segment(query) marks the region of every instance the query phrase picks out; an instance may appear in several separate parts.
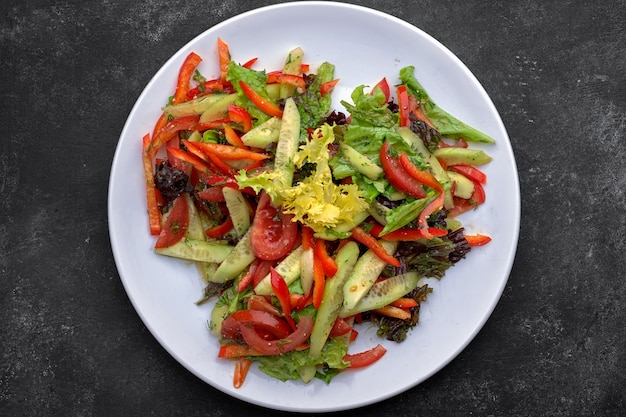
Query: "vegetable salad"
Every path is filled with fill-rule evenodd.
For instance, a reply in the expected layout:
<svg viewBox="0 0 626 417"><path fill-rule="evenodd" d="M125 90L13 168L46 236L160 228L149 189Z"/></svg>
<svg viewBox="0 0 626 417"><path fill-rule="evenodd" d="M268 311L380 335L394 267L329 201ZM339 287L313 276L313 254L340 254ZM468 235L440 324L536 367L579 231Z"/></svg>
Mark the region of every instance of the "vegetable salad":
<svg viewBox="0 0 626 417"><path fill-rule="evenodd" d="M235 362L234 386L242 386L251 363L257 362L261 371L281 380L318 378L328 382L341 371L373 365L387 352L382 342L363 352L351 352L350 345L358 336L358 323L373 323L382 339L402 342L418 323L420 305L432 290L422 278L442 278L446 270L465 257L472 248L490 242L487 235L467 235L457 216L484 203L486 177L479 167L492 161L485 151L468 146L473 142L492 143L493 139L455 118L433 102L414 74L414 67L403 67L393 88L384 77L372 87L361 85L353 90L350 101L341 102L348 114L332 109L332 92L337 82L334 65L326 61L314 69L306 62L301 47L288 51L283 67L272 71L256 68L256 57L242 64L232 61L228 44L218 38L216 64L220 77L207 80L197 69L203 58L190 52L180 69L175 90L152 131L144 136L142 151L150 232L156 239L154 250L159 254L195 262L207 285L198 303L216 299L209 321L209 330L220 340L219 358Z"/></svg>

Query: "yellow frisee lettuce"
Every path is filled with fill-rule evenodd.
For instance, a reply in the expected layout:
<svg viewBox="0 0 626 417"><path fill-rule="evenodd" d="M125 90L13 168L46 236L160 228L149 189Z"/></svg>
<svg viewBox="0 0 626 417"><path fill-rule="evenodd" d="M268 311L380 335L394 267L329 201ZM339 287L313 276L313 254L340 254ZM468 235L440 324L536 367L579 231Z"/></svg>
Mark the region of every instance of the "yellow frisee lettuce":
<svg viewBox="0 0 626 417"><path fill-rule="evenodd" d="M369 206L356 184L335 184L332 179L332 174L328 163L329 159L329 151L328 147L335 139L332 127L326 124L316 130L313 135L314 139L301 146L294 159L295 168L301 168L306 162L316 164L316 169L312 174L294 186L286 187L278 187L273 179L273 172L268 172L249 177L244 171L236 176L238 183L241 187L250 186L258 192L263 189L271 196L274 204L282 206L283 212L294 215L294 221L299 221L320 233L353 220L356 215L367 210Z"/></svg>

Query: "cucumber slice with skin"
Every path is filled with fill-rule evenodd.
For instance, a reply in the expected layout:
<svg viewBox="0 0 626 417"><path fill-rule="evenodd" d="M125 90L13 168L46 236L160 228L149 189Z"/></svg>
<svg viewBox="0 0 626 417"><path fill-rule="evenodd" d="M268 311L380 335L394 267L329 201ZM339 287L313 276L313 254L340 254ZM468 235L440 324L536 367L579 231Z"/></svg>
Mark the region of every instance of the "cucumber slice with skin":
<svg viewBox="0 0 626 417"><path fill-rule="evenodd" d="M251 224L250 217L250 209L241 191L231 187L223 187L222 191L229 214L232 220L235 231L238 236L242 236L249 228Z"/></svg>
<svg viewBox="0 0 626 417"><path fill-rule="evenodd" d="M404 274L398 275L376 283L372 286L368 292L355 306L350 309L344 307L339 314L340 317L347 317L358 313L372 310L383 307L404 296L415 288L418 284L420 279L418 273L413 271Z"/></svg>
<svg viewBox="0 0 626 417"><path fill-rule="evenodd" d="M281 123L281 119L277 117L273 117L250 130L241 137L242 141L247 145L253 147L265 149L270 144L278 141Z"/></svg>
<svg viewBox="0 0 626 417"><path fill-rule="evenodd" d="M292 284L300 275L301 271L301 262L302 246L295 249L275 267L276 273L277 271L288 285ZM270 274L268 274L260 281L254 289L254 292L259 295L269 295L273 294L273 290L271 284Z"/></svg>
<svg viewBox="0 0 626 417"><path fill-rule="evenodd" d="M214 263L212 262L222 262L228 257L233 250L232 246L200 240L195 240L183 238L182 240L171 246L163 248L154 248L155 252L162 255L184 259L194 261Z"/></svg>
<svg viewBox="0 0 626 417"><path fill-rule="evenodd" d="M314 262L314 252L312 248L302 251L301 258L301 268L300 279L303 291L306 296L310 293L313 284L314 278L313 274Z"/></svg>
<svg viewBox="0 0 626 417"><path fill-rule="evenodd" d="M249 229L219 266L210 280L213 282L222 283L234 279L250 265L254 261L255 257L251 245L250 232Z"/></svg>
<svg viewBox="0 0 626 417"><path fill-rule="evenodd" d="M387 264L383 261L370 249L359 258L352 272L345 283L343 289L344 299L343 303L344 309L349 310L353 309L361 299L370 289L381 273ZM398 246L398 242L381 239L379 241L387 252L393 254Z"/></svg>
<svg viewBox="0 0 626 417"><path fill-rule="evenodd" d="M327 280L325 285L321 303L316 315L314 326L310 338L310 347L309 354L313 357L319 356L335 321L339 315L343 302L343 287L346 280L353 270L359 255L359 251L358 244L352 241L348 243L337 253L336 260L338 266L338 270L332 279Z"/></svg>
<svg viewBox="0 0 626 417"><path fill-rule="evenodd" d="M461 198L468 199L472 197L475 187L473 182L462 174L452 171L447 173L451 181L456 184L454 190L453 195Z"/></svg>
<svg viewBox="0 0 626 417"><path fill-rule="evenodd" d="M279 136L276 148L274 164L274 171L279 174L275 181L278 188L282 188L291 187L295 170L294 157L298 149L300 130L300 116L297 106L292 98L287 98L286 100L280 127Z"/></svg>

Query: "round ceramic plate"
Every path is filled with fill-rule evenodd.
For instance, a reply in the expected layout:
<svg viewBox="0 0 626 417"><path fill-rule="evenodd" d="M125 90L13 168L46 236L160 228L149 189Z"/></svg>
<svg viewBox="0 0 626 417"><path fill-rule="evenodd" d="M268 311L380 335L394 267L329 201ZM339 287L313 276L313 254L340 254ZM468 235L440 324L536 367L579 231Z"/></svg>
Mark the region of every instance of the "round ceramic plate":
<svg viewBox="0 0 626 417"><path fill-rule="evenodd" d="M242 14L212 27L181 48L155 75L136 102L121 133L110 175L108 210L111 244L119 273L129 297L142 320L162 346L188 370L215 388L242 400L269 408L301 412L323 412L350 409L386 399L417 385L442 368L464 349L485 323L501 296L511 269L517 244L520 215L519 185L514 157L506 131L490 99L474 76L451 52L427 34L402 20L367 8L331 2L297 2L265 7ZM241 63L258 56L255 68L280 69L288 50L301 45L312 71L325 60L336 65L336 77L341 80L333 92L335 109L341 110L340 99L349 99L353 89L360 85L373 85L384 76L394 85L400 68L409 65L416 66L416 76L439 105L460 119L496 138L496 144L482 146L494 159L484 169L489 178L486 187L487 201L479 210L464 214L462 219L469 233L485 233L493 238L493 243L476 249L450 270L441 281L429 280L435 291L422 306L420 323L402 344L379 340L373 328L361 328L358 341L351 351L365 350L381 342L389 351L379 362L365 369L344 372L327 385L317 379L306 385L300 381L282 382L268 377L253 366L243 386L237 390L233 386L233 362L217 359L218 341L206 329L212 303L198 307L194 303L201 295L203 285L194 266L178 260L156 255L152 249L156 239L149 234L141 156L141 137L152 129L162 107L174 90L177 74L183 60L193 50L204 58L198 70L209 79L218 75L216 44L218 36L229 44L233 60Z"/></svg>

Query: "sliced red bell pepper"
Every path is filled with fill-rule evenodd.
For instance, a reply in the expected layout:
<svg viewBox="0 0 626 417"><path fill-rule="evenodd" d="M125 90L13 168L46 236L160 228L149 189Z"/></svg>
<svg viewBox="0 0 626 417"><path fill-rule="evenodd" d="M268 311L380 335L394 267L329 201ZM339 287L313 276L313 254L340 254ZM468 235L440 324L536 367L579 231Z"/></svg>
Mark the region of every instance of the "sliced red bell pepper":
<svg viewBox="0 0 626 417"><path fill-rule="evenodd" d="M177 81L177 85L172 103L176 104L184 102L187 100L187 93L189 90L189 82L196 68L202 60L200 56L193 52L191 52L186 58L180 69Z"/></svg>
<svg viewBox="0 0 626 417"><path fill-rule="evenodd" d="M237 124L241 126L241 131L245 133L249 131L252 127L252 120L251 116L247 110L231 103L228 107L228 112L229 118L232 122Z"/></svg>
<svg viewBox="0 0 626 417"><path fill-rule="evenodd" d="M245 149L249 149L249 147L244 144L244 143L239 136L232 127L228 126L224 126L224 133L226 141L231 145L236 147Z"/></svg>
<svg viewBox="0 0 626 417"><path fill-rule="evenodd" d="M153 138L148 148L147 152L150 157L153 158L161 147L178 134L178 132L186 130L194 130L197 126L200 116L194 115L192 116L185 116L174 119L161 128Z"/></svg>
<svg viewBox="0 0 626 417"><path fill-rule="evenodd" d="M316 309L319 309L323 298L323 294L325 285L325 279L324 268L322 262L322 260L314 254L313 271L313 288L312 290L313 304Z"/></svg>
<svg viewBox="0 0 626 417"><path fill-rule="evenodd" d="M482 184L486 183L487 178L486 174L477 168L473 166L469 165L462 165L452 165L448 166L448 169L456 172L461 174L474 181Z"/></svg>
<svg viewBox="0 0 626 417"><path fill-rule="evenodd" d="M439 228L431 227L428 228L427 232L421 228L401 228L388 233L382 236L380 234L384 227L378 224L374 224L370 230L370 232L373 236L378 238L382 237L386 240L393 241L411 241L435 237L439 237L447 235L447 231Z"/></svg>
<svg viewBox="0 0 626 417"><path fill-rule="evenodd" d="M234 227L232 219L229 215L223 223L216 226L210 228L205 231L206 236L212 238L216 239L221 237L225 235L231 231Z"/></svg>
<svg viewBox="0 0 626 417"><path fill-rule="evenodd" d="M183 143L188 149L193 148L198 149L206 155L214 155L225 160L233 160L248 159L254 161L264 160L269 158L268 154L252 151L234 146L208 142L191 142L184 140Z"/></svg>
<svg viewBox="0 0 626 417"><path fill-rule="evenodd" d="M322 97L332 92L332 91L336 85L339 81L339 79L335 79L330 81L322 83L320 87L320 94Z"/></svg>
<svg viewBox="0 0 626 417"><path fill-rule="evenodd" d="M361 368L372 364L379 360L386 352L386 349L380 344L379 344L373 348L366 351L354 354L348 354L342 359L350 363L349 368L353 369L357 368Z"/></svg>
<svg viewBox="0 0 626 417"><path fill-rule="evenodd" d="M440 192L444 192L442 186L437 180L430 172L418 169L410 160L407 154L403 152L400 156L399 159L402 166L407 172L409 175L419 182Z"/></svg>
<svg viewBox="0 0 626 417"><path fill-rule="evenodd" d="M398 100L399 111L399 124L401 127L405 127L409 126L410 122L409 113L410 115L410 110L409 95L407 91L406 86L401 85L397 87L396 92Z"/></svg>
<svg viewBox="0 0 626 417"><path fill-rule="evenodd" d="M359 226L353 228L351 232L352 237L357 241L361 243L373 251L380 259L389 264L396 267L401 266L400 261L391 254L387 253L385 249L376 238L375 238Z"/></svg>
<svg viewBox="0 0 626 417"><path fill-rule="evenodd" d="M229 47L222 39L218 37L217 41L218 57L219 60L220 78L224 82L226 79L226 75L228 71L231 58Z"/></svg>
<svg viewBox="0 0 626 417"><path fill-rule="evenodd" d="M219 203L222 202L226 202L221 187L217 186L211 186L198 192L198 197L208 201Z"/></svg>
<svg viewBox="0 0 626 417"><path fill-rule="evenodd" d="M221 80L208 80L195 87L191 89L187 92L187 100L191 100L204 95L211 94L218 92L225 92L225 87Z"/></svg>
<svg viewBox="0 0 626 417"><path fill-rule="evenodd" d="M484 245L488 243L492 240L491 237L484 235L480 234L476 234L474 235L465 235L465 238L470 246L480 246Z"/></svg>
<svg viewBox="0 0 626 417"><path fill-rule="evenodd" d="M185 195L181 195L174 200L172 207L165 223L161 230L155 245L155 248L165 248L173 245L179 242L184 236L188 228L189 222L189 212L187 200Z"/></svg>
<svg viewBox="0 0 626 417"><path fill-rule="evenodd" d="M338 270L338 266L335 260L328 254L326 245L326 241L323 239L316 239L315 243L314 252L314 257L318 258L322 266L325 276L329 278L333 277Z"/></svg>
<svg viewBox="0 0 626 417"><path fill-rule="evenodd" d="M329 333L329 337L337 337L342 336L353 330L352 326L348 322L339 316L335 321Z"/></svg>
<svg viewBox="0 0 626 417"><path fill-rule="evenodd" d="M315 244L313 236L313 231L310 227L304 226L302 226L302 245L304 251L311 249L315 248Z"/></svg>
<svg viewBox="0 0 626 417"><path fill-rule="evenodd" d="M211 172L209 167L203 160L192 154L184 151L179 148L169 147L166 148L168 153L172 155L176 158L189 164L200 172L205 173Z"/></svg>
<svg viewBox="0 0 626 417"><path fill-rule="evenodd" d="M218 353L218 358L229 359L236 359L243 356L263 356L262 353L246 345L234 344L226 344L220 346Z"/></svg>
<svg viewBox="0 0 626 417"><path fill-rule="evenodd" d="M381 90L385 98L385 103L387 103L390 99L390 88L388 83L385 77L383 77L372 89L371 93L369 94L373 95L375 90L377 88Z"/></svg>
<svg viewBox="0 0 626 417"><path fill-rule="evenodd" d="M147 154L147 150L150 144L150 134L146 134L143 138L142 148L143 147L142 157L144 168L144 173L146 185L146 192L148 212L150 231L151 235L159 235L161 228L161 216L157 201L157 192L154 179L154 170L152 160Z"/></svg>
<svg viewBox="0 0 626 417"><path fill-rule="evenodd" d="M373 312L383 316L394 318L407 321L411 318L411 314L409 311L402 308L391 305L389 305L373 310Z"/></svg>
<svg viewBox="0 0 626 417"><path fill-rule="evenodd" d="M223 162L220 158L213 154L208 154L203 151L201 147L197 146L198 142L192 142L184 141L185 146L186 146L188 151L197 157L208 163L209 163L216 167L218 170L228 174L227 178L231 178L234 171L230 166ZM209 182L212 186L213 184ZM224 180L227 181L227 179Z"/></svg>
<svg viewBox="0 0 626 417"><path fill-rule="evenodd" d="M292 85L293 86L303 90L307 87L304 78L300 75L288 74L284 74L280 71L272 72L268 74L267 84L275 84L275 83Z"/></svg>
<svg viewBox="0 0 626 417"><path fill-rule="evenodd" d="M435 128L431 121L428 118L423 111L422 108L415 97L409 94L409 110L417 119L422 121L431 128ZM410 119L409 122L410 124Z"/></svg>
<svg viewBox="0 0 626 417"><path fill-rule="evenodd" d="M291 301L289 289L286 283L281 275L272 267L270 270L270 279L272 288L274 293L278 299L282 309L284 317L290 326L295 330L296 326L294 321L291 315Z"/></svg>
<svg viewBox="0 0 626 417"><path fill-rule="evenodd" d="M258 58L259 57L255 57L245 62L242 66L243 67L249 69L251 69L253 65L257 62Z"/></svg>
<svg viewBox="0 0 626 417"><path fill-rule="evenodd" d="M399 299L389 304L398 308L407 309L419 306L419 304L415 299L406 297L399 298Z"/></svg>
<svg viewBox="0 0 626 417"><path fill-rule="evenodd" d="M228 126L231 122L230 118L227 117L219 119L199 123L196 127L198 131L203 132L207 130L219 129L223 129L225 125Z"/></svg>
<svg viewBox="0 0 626 417"><path fill-rule="evenodd" d="M243 338L248 345L261 352L267 355L279 355L296 349L306 341L310 335L313 327L314 320L312 316L302 315L299 323L297 329L283 339L268 341L260 337L253 326L241 326L240 331Z"/></svg>
<svg viewBox="0 0 626 417"><path fill-rule="evenodd" d="M164 113L163 112L155 124L154 129L153 127L152 137L155 137L159 132L168 122L168 116Z"/></svg>
<svg viewBox="0 0 626 417"><path fill-rule="evenodd" d="M410 176L402 166L398 158L389 154L390 146L389 142L385 142L381 148L379 156L380 156L381 164L386 177L390 184L399 191L404 192L415 198L424 198L426 194L421 183L420 183Z"/></svg>
<svg viewBox="0 0 626 417"><path fill-rule="evenodd" d="M244 81L239 81L239 85L244 93L252 103L262 111L267 114L271 116L278 117L282 117L283 111L278 105L274 103L269 99L262 96L258 93L250 86Z"/></svg>
<svg viewBox="0 0 626 417"><path fill-rule="evenodd" d="M235 389L241 388L244 382L250 367L252 363L252 360L246 359L242 356L240 356L238 361L235 364L235 369L233 379L233 385Z"/></svg>

